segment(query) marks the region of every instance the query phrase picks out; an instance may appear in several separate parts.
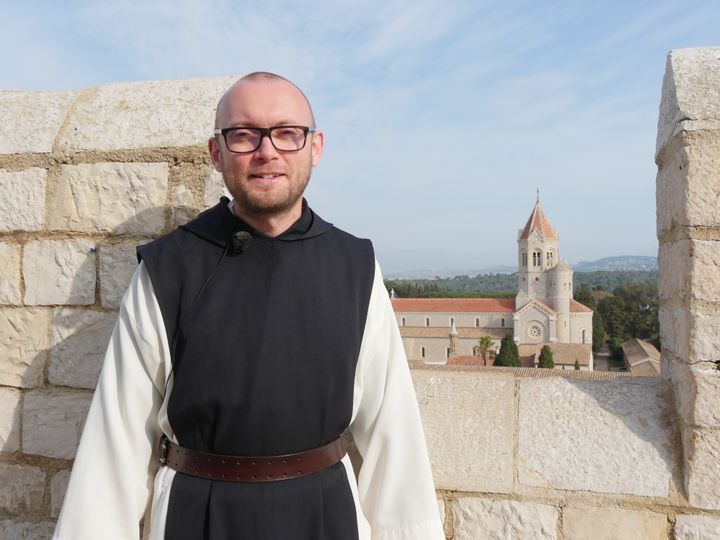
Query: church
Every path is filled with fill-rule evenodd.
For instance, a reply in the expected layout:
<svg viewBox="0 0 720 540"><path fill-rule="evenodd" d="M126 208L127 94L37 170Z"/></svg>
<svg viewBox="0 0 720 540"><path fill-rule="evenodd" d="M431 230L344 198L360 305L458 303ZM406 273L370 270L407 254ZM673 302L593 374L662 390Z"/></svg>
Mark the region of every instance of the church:
<svg viewBox="0 0 720 540"><path fill-rule="evenodd" d="M556 369L593 370L592 339L592 310L573 299L573 271L570 265L559 257L559 234L549 223L538 199L526 224L518 233L518 292L514 298L398 298L391 292L392 302L408 359L433 364L462 365L491 365L495 354L499 351L501 338L510 332L518 346L522 367L537 367L541 347L546 344L551 348ZM479 341L487 336L493 341L484 357L479 351Z"/></svg>

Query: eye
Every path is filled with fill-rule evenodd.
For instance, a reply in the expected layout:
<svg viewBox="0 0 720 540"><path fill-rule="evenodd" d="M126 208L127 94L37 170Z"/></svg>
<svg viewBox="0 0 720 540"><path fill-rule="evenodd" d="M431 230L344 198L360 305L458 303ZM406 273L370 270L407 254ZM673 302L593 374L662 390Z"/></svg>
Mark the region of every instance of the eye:
<svg viewBox="0 0 720 540"><path fill-rule="evenodd" d="M303 130L299 128L295 127L282 127L276 128L273 132L273 136L277 138L284 139L294 139L303 135Z"/></svg>

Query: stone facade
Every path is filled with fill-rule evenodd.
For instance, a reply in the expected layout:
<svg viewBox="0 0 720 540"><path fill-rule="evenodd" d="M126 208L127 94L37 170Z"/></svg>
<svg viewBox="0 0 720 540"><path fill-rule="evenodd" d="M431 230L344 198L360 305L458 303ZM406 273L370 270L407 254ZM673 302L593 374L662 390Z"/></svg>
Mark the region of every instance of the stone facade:
<svg viewBox="0 0 720 540"><path fill-rule="evenodd" d="M556 372L537 379L533 370L414 367L412 371L424 423L447 539L505 538L683 540L720 538L720 412L720 371L720 212L720 49L677 50L670 55L664 84L658 138L658 212L663 378L651 380L584 372ZM223 188L206 155L205 140L211 129L214 103L232 79L119 84L73 92L0 92L0 121L9 128L0 137L0 458L0 538L49 539L62 502L70 468L108 338L125 287L136 266L134 247L175 226L178 222L215 203ZM432 314L448 332L455 317L457 353L464 354L476 328L513 326L513 310L488 310L481 322L459 310Z"/></svg>

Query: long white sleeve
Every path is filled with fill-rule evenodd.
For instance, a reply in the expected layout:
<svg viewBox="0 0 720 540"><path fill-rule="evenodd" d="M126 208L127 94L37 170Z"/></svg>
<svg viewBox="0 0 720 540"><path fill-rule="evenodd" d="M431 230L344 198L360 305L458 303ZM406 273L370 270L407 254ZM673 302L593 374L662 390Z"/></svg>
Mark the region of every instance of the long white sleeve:
<svg viewBox="0 0 720 540"><path fill-rule="evenodd" d="M355 393L359 396L350 430L363 460L358 479L358 492L363 512L371 527L373 540L441 540L445 538L441 523L418 405L405 353L393 309L384 286L379 266L376 264L375 277L358 365Z"/></svg>
<svg viewBox="0 0 720 540"><path fill-rule="evenodd" d="M147 271L141 263L134 275L121 306L83 432L53 540L137 539L139 535L139 521L145 514L149 503L156 469L155 449L161 433L158 422L166 371L167 343L162 318Z"/></svg>

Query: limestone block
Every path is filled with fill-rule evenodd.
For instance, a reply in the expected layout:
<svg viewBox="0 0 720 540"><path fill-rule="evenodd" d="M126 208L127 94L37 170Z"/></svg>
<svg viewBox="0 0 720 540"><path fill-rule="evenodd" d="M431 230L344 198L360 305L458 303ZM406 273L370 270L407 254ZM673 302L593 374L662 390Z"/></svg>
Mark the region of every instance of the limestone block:
<svg viewBox="0 0 720 540"><path fill-rule="evenodd" d="M33 510L41 505L44 494L46 474L39 467L29 466L0 462L0 509L13 513ZM8 538L1 535L0 538Z"/></svg>
<svg viewBox="0 0 720 540"><path fill-rule="evenodd" d="M691 506L702 508L720 510L720 467L718 467L718 456L720 456L720 430L714 429L683 429L683 440L685 464L685 484L688 500Z"/></svg>
<svg viewBox="0 0 720 540"><path fill-rule="evenodd" d="M96 386L105 352L117 317L116 313L101 312L71 308L57 310L53 323L52 344L48 374L50 384L92 389Z"/></svg>
<svg viewBox="0 0 720 540"><path fill-rule="evenodd" d="M705 307L701 304L694 304L673 300L662 305L659 310L659 316L660 332L663 348L672 351L675 356L685 362L692 363L717 361L720 357L720 315L710 308Z"/></svg>
<svg viewBox="0 0 720 540"><path fill-rule="evenodd" d="M99 151L161 147L180 147L204 145L212 134L216 104L218 100L235 79L230 77L170 81L155 81L115 84L98 87L79 100L68 119L68 126L59 142L60 148L66 152L93 150Z"/></svg>
<svg viewBox="0 0 720 540"><path fill-rule="evenodd" d="M690 292L691 254L691 240L681 240L673 242L664 242L660 244L658 252L658 265L659 269L658 282L658 294L661 299L669 299L676 298L687 299Z"/></svg>
<svg viewBox="0 0 720 540"><path fill-rule="evenodd" d="M435 488L440 489L508 493L513 489L513 436L515 423L514 404L514 377L505 373L434 371L419 369L412 372L434 474Z"/></svg>
<svg viewBox="0 0 720 540"><path fill-rule="evenodd" d="M9 453L16 452L20 447L20 411L19 407L21 394L19 390L5 387L0 387L0 451Z"/></svg>
<svg viewBox="0 0 720 540"><path fill-rule="evenodd" d="M674 540L717 540L720 536L720 518L715 517L691 515L677 515L674 531Z"/></svg>
<svg viewBox="0 0 720 540"><path fill-rule="evenodd" d="M99 249L100 294L102 307L117 309L138 265L136 253L136 246L143 242L134 240L100 244Z"/></svg>
<svg viewBox="0 0 720 540"><path fill-rule="evenodd" d="M659 165L656 180L656 199L657 219L656 226L658 239L662 237L665 233L677 225L687 225L687 197L688 193L687 168L687 153L683 147L670 155L666 156L664 162Z"/></svg>
<svg viewBox="0 0 720 540"><path fill-rule="evenodd" d="M0 200L3 206L3 210L0 214L0 231L24 230L29 231L42 230L45 218L45 194L47 186L47 170L35 167L20 171L13 172L5 171L0 171Z"/></svg>
<svg viewBox="0 0 720 540"><path fill-rule="evenodd" d="M558 512L554 506L512 501L498 501L467 497L457 498L453 505L453 514L455 534L454 540L503 540L514 539L553 540L557 538L556 531Z"/></svg>
<svg viewBox="0 0 720 540"><path fill-rule="evenodd" d="M652 512L626 510L615 508L576 508L570 507L564 509L562 528L564 538L575 540L666 540L668 536L668 521L665 515Z"/></svg>
<svg viewBox="0 0 720 540"><path fill-rule="evenodd" d="M58 517L61 509L68 483L70 474L70 470L64 470L55 474L52 479L50 484L51 506L51 517L56 518Z"/></svg>
<svg viewBox="0 0 720 540"><path fill-rule="evenodd" d="M60 167L57 187L50 202L49 223L52 229L88 232L104 232L140 234L156 234L162 231L165 223L164 208L167 196L169 168L168 163L93 163L95 164L65 165Z"/></svg>
<svg viewBox="0 0 720 540"><path fill-rule="evenodd" d="M11 540L48 540L52 537L56 523L50 522L41 522L37 523L27 522L19 522L11 520L0 520L0 538Z"/></svg>
<svg viewBox="0 0 720 540"><path fill-rule="evenodd" d="M711 302L720 302L720 242L710 241L690 240L691 249L690 251L692 264L690 276L690 293L692 298L699 300ZM719 180L718 191L720 194L720 174L717 179ZM716 206L714 215L718 214Z"/></svg>
<svg viewBox="0 0 720 540"><path fill-rule="evenodd" d="M660 334L662 348L670 351L677 357L686 363L689 359L689 340L691 319L690 312L687 302L676 299L671 301L661 302L658 313Z"/></svg>
<svg viewBox="0 0 720 540"><path fill-rule="evenodd" d="M669 364L669 370L673 385L680 416L687 425L704 428L720 428L720 372L716 369L703 369L699 367L674 362Z"/></svg>
<svg viewBox="0 0 720 540"><path fill-rule="evenodd" d="M660 153L673 137L682 131L711 130L720 130L720 48L673 49L668 56L662 89L656 148L656 153Z"/></svg>
<svg viewBox="0 0 720 540"><path fill-rule="evenodd" d="M21 303L20 278L20 246L2 242L0 242L0 277L0 304L16 305Z"/></svg>
<svg viewBox="0 0 720 540"><path fill-rule="evenodd" d="M205 183L203 200L204 208L209 208L217 204L221 196L225 196L231 199L233 198L227 189L223 179L222 174L212 169L209 173Z"/></svg>
<svg viewBox="0 0 720 540"><path fill-rule="evenodd" d="M3 127L3 134L0 138L0 154L43 153L51 153L53 142L63 122L66 112L78 92L73 91L53 92L36 92L4 91L0 94L0 123Z"/></svg>
<svg viewBox="0 0 720 540"><path fill-rule="evenodd" d="M191 190L184 185L178 185L173 187L170 193L170 227L173 228L188 222L192 220L199 213L199 209L194 207L195 197Z"/></svg>
<svg viewBox="0 0 720 540"><path fill-rule="evenodd" d="M669 384L662 379L640 378L624 378L611 381L586 381L558 377L550 379L523 379L519 381L519 423L518 478L521 484L536 487L664 497L668 496L669 484L674 465L672 452L673 438L666 419L668 413L665 398Z"/></svg>
<svg viewBox="0 0 720 540"><path fill-rule="evenodd" d="M95 300L95 248L93 242L85 239L50 241L38 241L30 242L25 246L23 260L23 272L26 288L24 302L28 305L54 305L73 304L86 305L93 304Z"/></svg>
<svg viewBox="0 0 720 540"><path fill-rule="evenodd" d="M47 350L50 344L50 328L51 312L46 309L36 308L18 309L0 309L0 384L25 388L37 387L42 383L43 373L47 357Z"/></svg>
<svg viewBox="0 0 720 540"><path fill-rule="evenodd" d="M60 390L55 390L50 392L34 390L26 393L24 399L22 415L23 428L22 439L22 449L24 453L63 459L72 459L75 454L84 423L90 404L92 394L88 392L76 392Z"/></svg>

